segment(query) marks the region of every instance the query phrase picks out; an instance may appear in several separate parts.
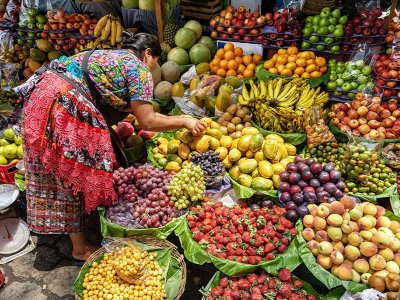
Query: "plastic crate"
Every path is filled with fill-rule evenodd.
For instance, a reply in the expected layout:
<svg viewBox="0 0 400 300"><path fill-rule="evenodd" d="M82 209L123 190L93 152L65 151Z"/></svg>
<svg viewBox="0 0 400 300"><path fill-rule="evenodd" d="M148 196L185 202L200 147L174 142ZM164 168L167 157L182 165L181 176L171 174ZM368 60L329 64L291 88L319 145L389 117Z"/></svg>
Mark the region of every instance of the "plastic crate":
<svg viewBox="0 0 400 300"><path fill-rule="evenodd" d="M17 171L16 164L20 161L16 161L7 165L1 165L0 168L0 183L3 184L14 184L15 182L14 178Z"/></svg>

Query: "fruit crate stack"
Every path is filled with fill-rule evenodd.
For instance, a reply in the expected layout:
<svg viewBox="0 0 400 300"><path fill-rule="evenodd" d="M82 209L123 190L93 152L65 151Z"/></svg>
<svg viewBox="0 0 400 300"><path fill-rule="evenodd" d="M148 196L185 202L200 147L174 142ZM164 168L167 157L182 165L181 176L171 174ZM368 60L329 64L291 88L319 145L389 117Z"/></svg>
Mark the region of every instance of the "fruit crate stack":
<svg viewBox="0 0 400 300"><path fill-rule="evenodd" d="M222 0L196 1L198 0L182 0L182 15L186 17L190 17L202 20L210 20L210 16L217 14L222 10Z"/></svg>

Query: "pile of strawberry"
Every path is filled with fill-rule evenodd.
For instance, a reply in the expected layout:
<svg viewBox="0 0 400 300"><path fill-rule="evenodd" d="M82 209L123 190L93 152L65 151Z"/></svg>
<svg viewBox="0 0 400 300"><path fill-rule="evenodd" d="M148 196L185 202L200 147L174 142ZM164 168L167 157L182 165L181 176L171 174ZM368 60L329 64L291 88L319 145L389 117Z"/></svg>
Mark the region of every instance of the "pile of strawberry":
<svg viewBox="0 0 400 300"><path fill-rule="evenodd" d="M316 300L316 295L308 295L303 289L303 282L295 278L288 269L285 268L280 270L277 277L270 276L263 271L240 277L222 277L217 287L212 288L207 300L235 300L240 299L247 300L281 300L285 299L292 300Z"/></svg>
<svg viewBox="0 0 400 300"><path fill-rule="evenodd" d="M260 208L253 211L245 205L236 205L232 208L224 207L221 202L211 203L204 204L201 209L195 207L191 208L187 218L188 223L194 239L203 249L215 256L221 258L251 264L257 264L264 260L273 260L277 254L283 253L297 232L292 223L286 218L286 209L274 205L270 208Z"/></svg>

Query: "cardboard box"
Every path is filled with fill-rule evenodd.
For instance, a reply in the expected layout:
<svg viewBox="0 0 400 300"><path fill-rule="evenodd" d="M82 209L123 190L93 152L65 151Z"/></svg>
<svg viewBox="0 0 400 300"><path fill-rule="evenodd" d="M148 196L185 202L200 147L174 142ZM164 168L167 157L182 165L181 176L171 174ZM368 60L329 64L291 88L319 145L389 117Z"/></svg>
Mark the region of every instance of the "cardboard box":
<svg viewBox="0 0 400 300"><path fill-rule="evenodd" d="M233 5L236 10L239 6L244 6L252 11L258 10L261 11L261 6L262 0L231 0L231 5Z"/></svg>
<svg viewBox="0 0 400 300"><path fill-rule="evenodd" d="M257 44L241 42L235 42L218 40L216 42L218 50L219 48L223 48L226 43L231 42L236 47L240 47L243 49L243 53L246 54L261 54L259 55L263 56L263 48L261 44Z"/></svg>

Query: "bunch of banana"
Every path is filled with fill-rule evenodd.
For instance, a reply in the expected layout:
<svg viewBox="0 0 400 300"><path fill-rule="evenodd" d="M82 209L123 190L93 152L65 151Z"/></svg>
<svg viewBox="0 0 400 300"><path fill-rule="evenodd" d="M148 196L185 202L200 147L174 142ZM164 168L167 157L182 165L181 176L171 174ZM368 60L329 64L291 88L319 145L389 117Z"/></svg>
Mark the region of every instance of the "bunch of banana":
<svg viewBox="0 0 400 300"><path fill-rule="evenodd" d="M102 17L98 22L94 30L94 36L96 39L94 42L92 41L88 43L87 48L96 48L96 47L105 49L115 47L120 48L122 44L121 43L121 39L123 28L118 18L110 14Z"/></svg>
<svg viewBox="0 0 400 300"><path fill-rule="evenodd" d="M316 89L312 88L308 85L302 92L299 100L296 104L296 109L303 111L308 109L313 106L317 105L318 106L324 106L325 103L329 100L329 96L328 93L324 92L320 92L320 86Z"/></svg>

